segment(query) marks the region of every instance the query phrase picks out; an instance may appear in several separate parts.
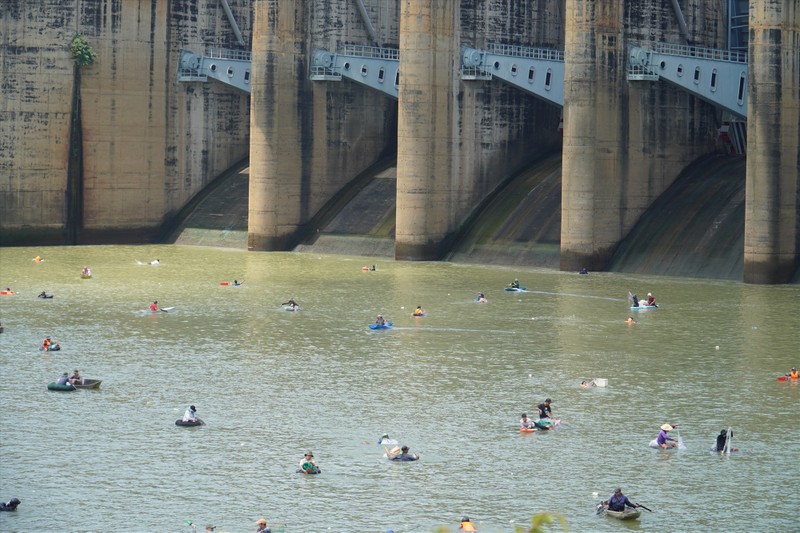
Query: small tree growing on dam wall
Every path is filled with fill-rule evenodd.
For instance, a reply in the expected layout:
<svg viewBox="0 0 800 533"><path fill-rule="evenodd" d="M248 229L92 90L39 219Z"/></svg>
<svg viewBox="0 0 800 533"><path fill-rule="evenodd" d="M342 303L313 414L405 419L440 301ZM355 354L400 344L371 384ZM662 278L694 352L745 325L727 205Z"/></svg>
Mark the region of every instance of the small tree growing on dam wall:
<svg viewBox="0 0 800 533"><path fill-rule="evenodd" d="M77 33L72 40L69 47L76 65L79 68L91 65L96 60L96 54L92 49L84 37Z"/></svg>
<svg viewBox="0 0 800 533"><path fill-rule="evenodd" d="M69 47L74 62L73 73L74 80L72 98L67 172L66 203L66 219L65 224L68 244L77 244L79 230L83 225L83 153L81 107L81 69L94 63L96 55L87 41L79 34L75 34L70 43Z"/></svg>

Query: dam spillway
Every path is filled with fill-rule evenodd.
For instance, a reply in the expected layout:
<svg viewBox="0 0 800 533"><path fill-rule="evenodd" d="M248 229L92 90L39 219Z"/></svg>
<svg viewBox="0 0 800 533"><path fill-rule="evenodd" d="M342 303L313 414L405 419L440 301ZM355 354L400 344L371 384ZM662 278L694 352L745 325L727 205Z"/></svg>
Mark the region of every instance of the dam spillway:
<svg viewBox="0 0 800 533"><path fill-rule="evenodd" d="M476 210L510 178L555 149L562 149L559 268L609 269L616 251L646 212L695 159L728 148L720 135L729 118L711 103L659 81L630 82L626 75L630 47L663 43L720 50L733 45L728 23L732 3L679 2L680 14L668 2L548 1L481 2L307 1L154 2L147 7L124 1L40 9L40 2L16 2L2 14L4 91L0 119L4 141L0 156L3 242L99 242L157 238L199 191L249 153L248 247L254 251L295 249L319 213L364 170L389 154L397 157L394 253L399 260L435 260L448 256ZM798 173L798 77L798 9L795 2L759 0L750 5L747 118L740 131L746 132L747 167L742 280L759 283L788 282L798 267ZM564 51L563 109L495 80L466 80L462 74L461 47L488 50L493 43ZM310 74L315 49L337 50L348 43L398 49L397 100L357 83L312 81ZM251 96L218 84L176 82L181 50L213 46L252 50ZM74 32L82 33L97 53L97 61L76 77L65 41ZM79 79L81 140L71 134L74 80ZM69 172L70 157L78 157L83 167ZM83 195L65 194L78 186Z"/></svg>

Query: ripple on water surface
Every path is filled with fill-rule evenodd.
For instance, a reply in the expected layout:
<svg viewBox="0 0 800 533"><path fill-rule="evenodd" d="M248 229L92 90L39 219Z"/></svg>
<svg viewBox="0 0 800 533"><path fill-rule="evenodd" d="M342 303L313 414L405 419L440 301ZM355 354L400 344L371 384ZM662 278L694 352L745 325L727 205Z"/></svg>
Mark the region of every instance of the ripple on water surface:
<svg viewBox="0 0 800 533"><path fill-rule="evenodd" d="M286 254L258 254L179 246L0 248L3 283L20 294L1 298L0 373L8 378L0 393L2 499L21 498L18 513L0 513L0 530L35 531L56 516L75 516L78 501L83 531L189 531L186 519L227 531L250 531L261 514L290 531L379 531L428 532L468 514L484 532L511 531L541 510L565 515L571 531L618 531L626 525L594 515L594 504L620 484L631 497L653 509L632 528L646 531L796 531L799 386L774 381L776 376L797 365L798 287L750 287L736 283L607 274L584 276L560 272L426 263L378 262L378 272L362 273L363 258ZM520 413L530 414L548 396L563 427L553 432L524 435L516 430ZM60 373L74 369L104 382L99 390L57 394L44 387ZM388 463L375 440L386 432L422 455L418 464ZM666 420L678 424L686 450L663 452L646 446ZM655 293L663 307L635 315L637 323L628 327L627 291ZM708 451L720 429L732 426L739 452L727 457ZM302 452L312 449L324 473L314 478L294 474ZM173 424L194 403L206 427L180 428ZM395 323L396 329L373 332L366 327L379 312ZM62 352L38 352L38 344L47 334L63 344ZM508 294L501 288L518 276L533 292ZM580 380L607 377L607 388L579 389ZM301 303L302 312L286 313L280 305L290 297ZM148 313L151 301L176 308L170 313ZM96 277L81 281L77 275L85 263ZM242 287L219 286L221 280L246 279ZM410 317L416 304L430 312L425 318ZM476 292L485 291L489 304L475 304ZM56 295L51 301L35 298L43 289ZM159 267L136 264L159 257ZM30 262L36 254L46 258L44 265Z"/></svg>

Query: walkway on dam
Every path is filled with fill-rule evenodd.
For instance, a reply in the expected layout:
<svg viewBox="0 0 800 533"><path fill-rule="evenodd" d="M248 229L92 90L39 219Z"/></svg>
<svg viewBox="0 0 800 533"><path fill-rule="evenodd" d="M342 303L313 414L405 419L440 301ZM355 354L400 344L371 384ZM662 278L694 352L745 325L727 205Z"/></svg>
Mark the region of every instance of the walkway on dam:
<svg viewBox="0 0 800 533"><path fill-rule="evenodd" d="M745 170L745 158L714 154L701 158L687 168L675 182L645 213L616 251L608 271L740 280L743 272ZM556 152L510 179L476 208L456 237L456 244L445 259L455 262L560 268L561 154ZM309 236L295 251L387 258L394 258L396 167L390 167L361 182L361 188L334 202L334 210L318 221L319 231L308 231ZM242 168L219 179L194 200L183 222L167 241L182 244L247 249L247 231L249 168ZM800 282L800 270L792 281Z"/></svg>

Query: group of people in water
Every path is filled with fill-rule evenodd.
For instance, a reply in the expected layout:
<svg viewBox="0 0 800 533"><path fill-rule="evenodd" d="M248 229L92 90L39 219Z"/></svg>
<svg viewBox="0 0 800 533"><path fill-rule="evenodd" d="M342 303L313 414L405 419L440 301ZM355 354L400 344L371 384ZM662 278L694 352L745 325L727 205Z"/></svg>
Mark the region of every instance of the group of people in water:
<svg viewBox="0 0 800 533"><path fill-rule="evenodd" d="M537 407L539 418L538 420L529 419L526 413L521 413L520 426L520 430L549 430L555 427L551 406L552 400L548 397L544 402L539 404Z"/></svg>
<svg viewBox="0 0 800 533"><path fill-rule="evenodd" d="M42 342L40 347L40 351L57 351L61 349L61 347L59 343L53 341L50 336L47 336Z"/></svg>
<svg viewBox="0 0 800 533"><path fill-rule="evenodd" d="M667 434L677 428L677 424L664 423L660 426L660 430L654 442L655 447L666 450L680 447L678 442ZM711 450L722 453L727 451L738 451L738 448L732 447L728 450L728 439L733 437L733 432L729 429L722 429L711 447Z"/></svg>
<svg viewBox="0 0 800 533"><path fill-rule="evenodd" d="M630 294L631 299L632 303L631 307L635 308L642 307L658 307L655 298L652 293L648 292L647 295L647 299L643 302L641 302L636 294Z"/></svg>

